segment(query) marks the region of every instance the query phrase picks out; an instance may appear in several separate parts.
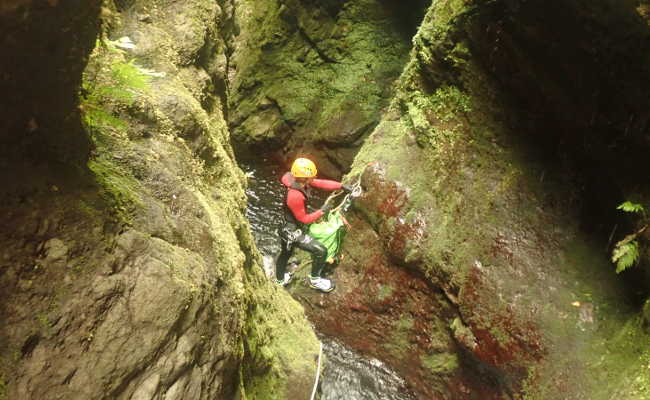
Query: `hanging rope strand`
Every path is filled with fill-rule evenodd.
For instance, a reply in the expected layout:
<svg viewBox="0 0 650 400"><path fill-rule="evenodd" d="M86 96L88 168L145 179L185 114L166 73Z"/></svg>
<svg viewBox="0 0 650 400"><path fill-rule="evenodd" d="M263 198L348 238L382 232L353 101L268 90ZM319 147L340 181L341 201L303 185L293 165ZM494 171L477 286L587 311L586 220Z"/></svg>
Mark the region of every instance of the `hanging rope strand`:
<svg viewBox="0 0 650 400"><path fill-rule="evenodd" d="M361 173L358 178L356 183L352 187L352 191L346 194L341 202L337 206L333 208L330 212L334 212L338 211L349 201L351 197L357 197L361 194L362 190L361 185L361 177L363 173ZM337 190L330 195L325 201L324 204L327 204L334 199L344 193L343 191Z"/></svg>

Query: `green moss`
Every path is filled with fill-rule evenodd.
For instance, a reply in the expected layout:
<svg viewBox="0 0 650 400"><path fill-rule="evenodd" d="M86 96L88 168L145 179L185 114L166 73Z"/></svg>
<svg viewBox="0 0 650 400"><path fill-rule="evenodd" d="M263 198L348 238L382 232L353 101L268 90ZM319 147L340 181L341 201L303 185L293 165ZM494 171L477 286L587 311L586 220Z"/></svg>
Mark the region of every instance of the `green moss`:
<svg viewBox="0 0 650 400"><path fill-rule="evenodd" d="M5 381L4 376L0 375L0 400L7 400L7 386Z"/></svg>
<svg viewBox="0 0 650 400"><path fill-rule="evenodd" d="M471 55L466 43L460 42L455 44L454 48L446 55L445 60L449 62L456 68L466 68Z"/></svg>
<svg viewBox="0 0 650 400"><path fill-rule="evenodd" d="M442 85L433 94L428 95L418 90L409 91L407 97L403 100L408 122L417 133L415 138L421 147L430 147L441 153L445 148L443 144L453 142L458 139L460 132L465 126L465 114L471 112L471 98L454 86Z"/></svg>
<svg viewBox="0 0 650 400"><path fill-rule="evenodd" d="M614 390L611 398L650 399L650 346L650 335L643 332L641 318L635 317L626 322L614 337L612 341L607 344L607 348L602 357L590 367L598 374L602 375L604 370L609 376L610 390ZM603 399L608 397L604 394Z"/></svg>
<svg viewBox="0 0 650 400"><path fill-rule="evenodd" d="M109 160L107 156L103 154L88 161L88 166L101 189L100 194L109 207L115 214L115 222L130 224L136 208L142 206L142 201L139 193L142 189L140 183L132 177L130 173L122 167Z"/></svg>
<svg viewBox="0 0 650 400"><path fill-rule="evenodd" d="M428 369L431 374L436 376L452 374L457 369L459 365L458 355L453 353L436 353L438 354L425 355L421 356L420 360L423 366Z"/></svg>
<svg viewBox="0 0 650 400"><path fill-rule="evenodd" d="M382 301L392 296L394 292L394 288L390 285L386 284L388 285L381 284L377 294L378 300Z"/></svg>
<svg viewBox="0 0 650 400"><path fill-rule="evenodd" d="M398 319L393 326L393 330L389 342L384 345L387 351L394 357L401 359L405 357L411 346L409 340L410 332L414 325L414 319L409 315L404 315Z"/></svg>
<svg viewBox="0 0 650 400"><path fill-rule="evenodd" d="M260 126L266 126L265 135L276 135L277 123L260 124L260 120L277 119L290 125L309 126L305 134L320 138L334 136L333 127L340 129L357 129L378 119L380 109L387 104L390 84L400 73L407 58L409 45L401 36L394 23L376 0L361 0L345 4L334 18L326 18L317 10L304 9L300 6L290 7L279 6L273 1L255 5L253 14L242 26L250 25L249 31L242 34L254 36L251 42L262 43L260 52L257 47L247 49L237 62L239 70L233 86L233 110L241 116L258 115L236 128L235 134L241 138L265 139L260 134ZM277 108L272 112L258 109L259 104L267 102L272 98ZM308 36L316 48L306 42Z"/></svg>
<svg viewBox="0 0 650 400"><path fill-rule="evenodd" d="M260 301L249 316L244 340L245 356L242 372L243 388L247 399L270 399L293 398L295 393L307 393L314 381L317 366L316 361L319 351L319 342L304 318L304 309L285 292L275 289L269 305L253 294L253 301Z"/></svg>

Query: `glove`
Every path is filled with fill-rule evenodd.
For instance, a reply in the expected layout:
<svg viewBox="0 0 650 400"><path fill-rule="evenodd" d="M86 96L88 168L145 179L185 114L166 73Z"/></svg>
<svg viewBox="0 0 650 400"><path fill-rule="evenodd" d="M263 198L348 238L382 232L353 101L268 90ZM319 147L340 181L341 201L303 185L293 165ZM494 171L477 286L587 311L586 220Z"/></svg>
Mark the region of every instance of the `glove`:
<svg viewBox="0 0 650 400"><path fill-rule="evenodd" d="M324 215L328 213L331 209L332 207L331 203L326 203L321 207L321 211L322 211Z"/></svg>
<svg viewBox="0 0 650 400"><path fill-rule="evenodd" d="M353 191L353 187L350 185L346 184L342 184L341 188L345 191L345 192L350 193Z"/></svg>

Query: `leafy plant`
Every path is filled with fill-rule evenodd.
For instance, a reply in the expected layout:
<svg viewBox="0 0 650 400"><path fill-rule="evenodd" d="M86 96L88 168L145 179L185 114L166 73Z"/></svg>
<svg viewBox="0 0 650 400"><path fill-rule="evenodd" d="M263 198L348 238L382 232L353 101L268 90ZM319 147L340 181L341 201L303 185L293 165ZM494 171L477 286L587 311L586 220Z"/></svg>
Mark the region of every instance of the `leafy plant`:
<svg viewBox="0 0 650 400"><path fill-rule="evenodd" d="M639 257L639 246L637 240L632 240L625 243L625 239L622 241L618 242L614 248L612 255L612 262L616 264L616 273L620 273L630 267L636 263Z"/></svg>
<svg viewBox="0 0 650 400"><path fill-rule="evenodd" d="M616 265L616 273L619 273L636 264L640 256L639 245L637 238L647 227L646 225L636 232L627 236L622 240L616 243L613 250L611 259ZM644 208L641 204L626 201L617 207L618 210L631 213L645 213Z"/></svg>
<svg viewBox="0 0 650 400"><path fill-rule="evenodd" d="M96 61L95 75L91 77L86 76L82 88L82 108L85 122L88 127L98 129L105 128L121 130L126 128L126 123L119 118L113 115L113 110L119 105L129 106L133 104L139 92L146 89L152 74L136 65L131 61L125 61L123 52L109 42L97 45L94 57L108 63L108 65L101 65Z"/></svg>
<svg viewBox="0 0 650 400"><path fill-rule="evenodd" d="M616 208L619 210L632 213L644 213L644 208L641 204L633 203L629 201L625 201L625 202L621 204Z"/></svg>

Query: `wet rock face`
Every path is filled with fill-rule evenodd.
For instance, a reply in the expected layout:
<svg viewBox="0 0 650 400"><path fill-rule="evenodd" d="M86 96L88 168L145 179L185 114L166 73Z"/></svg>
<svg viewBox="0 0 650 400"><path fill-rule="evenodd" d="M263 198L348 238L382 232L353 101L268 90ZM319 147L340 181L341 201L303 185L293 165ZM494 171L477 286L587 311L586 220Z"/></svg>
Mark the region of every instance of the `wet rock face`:
<svg viewBox="0 0 650 400"><path fill-rule="evenodd" d="M319 294L300 282L295 283L290 289L295 297L303 303L309 317L325 335L335 337L364 354L379 358L391 366L406 382L410 392L417 398L428 399L466 398L470 393L484 399L500 399L500 389L487 379L478 378L465 359L451 332L450 322L457 316L457 312L441 290L432 285L424 276L396 265L386 256L378 235L362 219L352 218L350 222L353 228L347 235L345 241L345 257L330 276L337 284L337 290L329 294Z"/></svg>
<svg viewBox="0 0 650 400"><path fill-rule="evenodd" d="M309 155L317 161L320 169L325 175L336 176L349 165L360 145L379 120L381 108L385 106L391 93L391 83L400 73L406 61L411 37L403 31L411 31L419 22L417 16L426 4L417 1L411 8L414 17L392 2L367 0L316 2L303 2L290 0L241 1L236 10L235 20L240 30L233 43L233 55L230 60L230 108L229 121L235 140L279 149L288 161L298 154Z"/></svg>
<svg viewBox="0 0 650 400"><path fill-rule="evenodd" d="M397 94L381 122L365 142L352 167L351 177L361 176L365 194L354 203L353 231L346 236L345 258L330 276L339 283L335 293L322 296L298 284L293 290L319 328L388 363L405 376L422 398L470 398L476 392L479 398L508 398L526 395L543 398L635 398L648 391L621 383L630 372L636 381L643 383L648 354L643 344L648 342L638 310L631 310L623 301L628 294L617 278L601 244L585 233L579 196L569 164L548 163L547 154L540 156L537 139L522 142L522 133L547 138L544 128L535 131L510 101L507 80L522 79L526 72L492 78L506 58L489 63L496 42L484 41L484 31L499 30L498 16L505 18L513 9L532 18L537 2L475 2L447 1L433 3L415 39L413 57L397 84ZM519 44L528 51L537 44L511 37L504 46L514 52ZM605 368L620 381L602 380ZM607 355L615 348L625 361ZM509 21L513 36L517 31L515 19ZM549 77L546 88L561 84ZM582 9L573 15L578 20L586 16ZM533 79L518 84L539 85Z"/></svg>
<svg viewBox="0 0 650 400"><path fill-rule="evenodd" d="M65 67L60 76L48 74L30 81L30 74L15 70L9 91L25 87L34 107L45 107L55 100L51 96L62 96L52 112L62 124L46 154L50 159L74 162L44 163L27 145L37 136L3 136L3 151L15 149L16 154L2 155L0 212L2 216L0 264L0 399L62 398L206 399L229 398L239 394L253 398L308 398L319 345L298 304L272 286L261 273L260 258L243 215L245 179L234 160L220 98L213 91L223 80L224 40L218 34L217 21L228 22L221 13L233 4L198 0L186 2L119 2L119 9L107 4L102 15L104 34L90 56L86 58L98 34L99 15L80 12L99 8L77 9L78 2L39 2L32 8L13 8L33 28L41 24L52 29L54 68ZM33 34L6 36L11 51L28 50L48 40L48 29L16 30ZM35 71L44 64L29 64L34 54L23 57L26 72ZM88 24L96 28L90 38L74 40ZM19 127L25 114L21 109L7 122ZM70 142L80 137L89 145L76 147ZM71 157L58 157L62 145ZM76 130L64 131L68 123L76 125ZM3 74L8 61L2 57ZM18 14L1 14L9 19Z"/></svg>

